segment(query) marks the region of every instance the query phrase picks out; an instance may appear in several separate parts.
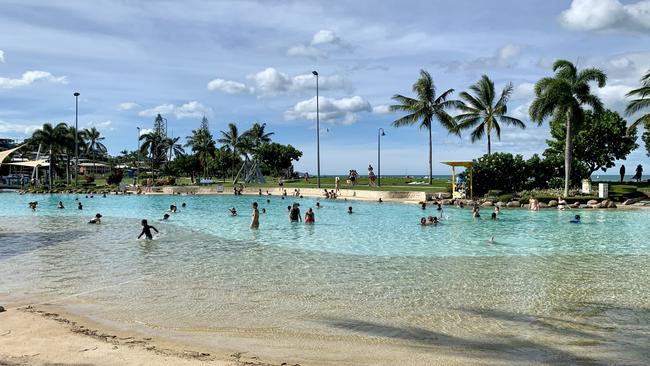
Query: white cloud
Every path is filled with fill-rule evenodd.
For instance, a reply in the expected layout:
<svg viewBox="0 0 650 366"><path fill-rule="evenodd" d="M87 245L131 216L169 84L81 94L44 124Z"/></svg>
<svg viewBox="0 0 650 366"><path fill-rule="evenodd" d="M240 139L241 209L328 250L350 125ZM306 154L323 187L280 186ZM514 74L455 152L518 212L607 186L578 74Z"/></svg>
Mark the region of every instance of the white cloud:
<svg viewBox="0 0 650 366"><path fill-rule="evenodd" d="M111 131L115 130L112 126L112 122L111 120L107 120L105 121L100 122L92 121L87 123L87 126L92 127L94 127L98 129L105 129Z"/></svg>
<svg viewBox="0 0 650 366"><path fill-rule="evenodd" d="M254 87L251 88L255 93L263 95L274 95L311 89L315 89L316 85L316 81L315 76L311 74L302 74L291 77L287 74L270 67L248 77L254 82ZM346 85L343 79L336 74L331 76L319 76L319 88L323 90L344 89Z"/></svg>
<svg viewBox="0 0 650 366"><path fill-rule="evenodd" d="M518 106L513 110L509 113L510 116L521 120L526 121L530 119L529 114L529 109L532 102L533 101L529 101L529 102Z"/></svg>
<svg viewBox="0 0 650 366"><path fill-rule="evenodd" d="M117 110L120 111L130 110L139 106L140 105L134 102L124 102L117 105Z"/></svg>
<svg viewBox="0 0 650 366"><path fill-rule="evenodd" d="M377 105L372 108L372 113L377 114L388 114L392 113L392 112L389 105Z"/></svg>
<svg viewBox="0 0 650 366"><path fill-rule="evenodd" d="M302 45L297 45L292 47L287 50L287 56L298 56L307 57L312 59L325 58L327 57L325 53L321 50L315 47L308 46Z"/></svg>
<svg viewBox="0 0 650 366"><path fill-rule="evenodd" d="M560 14L559 19L560 23L567 28L582 31L598 31L617 30L650 31L650 0L642 0L635 3L625 5L617 0L573 0L569 8Z"/></svg>
<svg viewBox="0 0 650 366"><path fill-rule="evenodd" d="M324 97L319 97L319 116L321 121L337 124L349 125L355 123L358 119L358 113L363 112L371 112L372 110L370 103L359 96L352 96L354 97L337 99ZM289 120L304 119L315 120L317 115L316 101L316 97L299 102L290 109L285 112L285 118Z"/></svg>
<svg viewBox="0 0 650 366"><path fill-rule="evenodd" d="M165 115L173 114L176 118L199 118L205 116L212 116L212 109L203 105L196 101L191 101L189 102L178 106L174 104L167 104L161 105L148 109L139 112L138 115L148 117L154 117L158 114Z"/></svg>
<svg viewBox="0 0 650 366"><path fill-rule="evenodd" d="M314 45L337 44L335 45L341 44L342 40L333 31L329 30L321 30L314 34L314 35L310 44Z"/></svg>
<svg viewBox="0 0 650 366"><path fill-rule="evenodd" d="M0 63L5 63L5 54L3 50L0 50Z"/></svg>
<svg viewBox="0 0 650 366"><path fill-rule="evenodd" d="M534 95L534 83L525 82L520 84L515 87L511 96L512 99L529 99L533 97Z"/></svg>
<svg viewBox="0 0 650 366"><path fill-rule="evenodd" d="M0 77L0 88L9 89L26 86L40 80L55 83L68 84L65 76L57 77L48 72L42 71L28 71L22 74L21 78L15 79Z"/></svg>
<svg viewBox="0 0 650 366"><path fill-rule="evenodd" d="M230 94L235 94L247 91L248 89L245 84L239 82L222 79L218 78L211 81L207 84L207 89L212 91L216 90L224 92Z"/></svg>
<svg viewBox="0 0 650 366"><path fill-rule="evenodd" d="M619 85L609 84L601 88L594 88L593 90L596 95L600 98L603 103L605 107L616 111L623 114L628 101L625 96L629 91L635 88L635 86L619 84Z"/></svg>
<svg viewBox="0 0 650 366"><path fill-rule="evenodd" d="M0 133L13 134L30 135L41 127L40 125L31 125L27 124L11 123L3 121L0 121Z"/></svg>
<svg viewBox="0 0 650 366"><path fill-rule="evenodd" d="M153 129L146 128L142 128L141 130L140 128L140 136L145 135L149 133L153 132Z"/></svg>
<svg viewBox="0 0 650 366"><path fill-rule="evenodd" d="M515 44L509 43L496 50L493 56L485 57L481 57L467 61L457 61L435 62L433 63L444 67L448 71L455 71L461 69L481 69L498 67L499 68L510 68L515 66L516 62L520 57L522 53L522 47Z"/></svg>

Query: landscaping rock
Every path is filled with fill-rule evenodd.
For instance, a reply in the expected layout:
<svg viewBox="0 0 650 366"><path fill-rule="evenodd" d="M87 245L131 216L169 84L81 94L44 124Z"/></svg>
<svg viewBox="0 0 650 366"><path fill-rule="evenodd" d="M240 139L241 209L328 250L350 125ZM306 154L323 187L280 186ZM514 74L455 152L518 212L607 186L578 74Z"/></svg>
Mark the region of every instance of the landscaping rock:
<svg viewBox="0 0 650 366"><path fill-rule="evenodd" d="M548 204L541 202L539 204L539 208L547 208L549 207Z"/></svg>
<svg viewBox="0 0 650 366"><path fill-rule="evenodd" d="M0 313L4 312L7 310L2 306L0 306Z"/></svg>
<svg viewBox="0 0 650 366"><path fill-rule="evenodd" d="M487 201L485 202L480 206L485 207L491 207L495 205L490 201Z"/></svg>
<svg viewBox="0 0 650 366"><path fill-rule="evenodd" d="M647 198L645 197L638 197L636 198L632 198L628 199L623 202L623 205L632 205L645 199Z"/></svg>
<svg viewBox="0 0 650 366"><path fill-rule="evenodd" d="M610 201L607 208L617 208L617 205L612 201Z"/></svg>
<svg viewBox="0 0 650 366"><path fill-rule="evenodd" d="M598 204L598 201L596 200L589 200L587 203L587 205L592 206L594 206Z"/></svg>
<svg viewBox="0 0 650 366"><path fill-rule="evenodd" d="M506 204L506 207L516 208L521 207L521 205L519 201L511 201Z"/></svg>
<svg viewBox="0 0 650 366"><path fill-rule="evenodd" d="M476 205L476 202L472 200L469 200L465 202L465 205L468 206L472 206Z"/></svg>
<svg viewBox="0 0 650 366"><path fill-rule="evenodd" d="M451 205L452 203L453 202L449 199L444 199L441 201L442 205Z"/></svg>
<svg viewBox="0 0 650 366"><path fill-rule="evenodd" d="M578 202L575 202L569 206L572 208L580 208L580 203Z"/></svg>
<svg viewBox="0 0 650 366"><path fill-rule="evenodd" d="M529 204L521 204L521 206L519 207L527 209L529 208Z"/></svg>
<svg viewBox="0 0 650 366"><path fill-rule="evenodd" d="M548 202L548 206L551 207L557 207L558 205L558 201L556 200L551 200Z"/></svg>
<svg viewBox="0 0 650 366"><path fill-rule="evenodd" d="M500 202L498 202L494 205L500 208L505 207L506 205L506 203L504 202L498 201Z"/></svg>

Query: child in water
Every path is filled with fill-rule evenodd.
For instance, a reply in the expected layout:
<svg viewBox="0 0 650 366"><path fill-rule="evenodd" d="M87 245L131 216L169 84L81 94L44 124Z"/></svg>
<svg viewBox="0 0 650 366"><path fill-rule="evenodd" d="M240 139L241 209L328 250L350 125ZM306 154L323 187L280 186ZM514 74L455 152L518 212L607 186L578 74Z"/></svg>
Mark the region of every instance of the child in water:
<svg viewBox="0 0 650 366"><path fill-rule="evenodd" d="M89 221L88 223L91 224L99 224L101 223L101 219L102 215L99 213L97 213L94 218Z"/></svg>
<svg viewBox="0 0 650 366"><path fill-rule="evenodd" d="M311 224L315 222L315 218L314 213L312 208L309 208L305 215L304 223Z"/></svg>
<svg viewBox="0 0 650 366"><path fill-rule="evenodd" d="M153 229L158 234L158 230L154 227L150 225L148 225L148 223L146 219L141 220L141 224L143 228L141 233L138 237L139 240L143 235L147 236L145 237L150 240L153 239L153 234L152 236L151 229Z"/></svg>
<svg viewBox="0 0 650 366"><path fill-rule="evenodd" d="M572 223L577 224L581 223L581 219L580 215L575 215L574 219L573 219L568 222Z"/></svg>

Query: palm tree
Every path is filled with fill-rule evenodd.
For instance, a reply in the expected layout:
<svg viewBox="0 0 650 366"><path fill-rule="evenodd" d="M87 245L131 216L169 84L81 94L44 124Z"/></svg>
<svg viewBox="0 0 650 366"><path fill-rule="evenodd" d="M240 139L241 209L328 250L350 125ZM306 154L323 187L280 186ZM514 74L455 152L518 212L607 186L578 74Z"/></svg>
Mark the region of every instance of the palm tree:
<svg viewBox="0 0 650 366"><path fill-rule="evenodd" d="M150 157L151 167L151 174L153 179L155 168L156 162L160 162L165 156L165 148L162 142L163 137L160 133L154 130L154 131L144 134L140 135L140 140L143 141L140 148L140 152Z"/></svg>
<svg viewBox="0 0 650 366"><path fill-rule="evenodd" d="M500 122L506 125L510 125L524 129L525 125L521 120L505 115L507 112L507 102L514 88L511 83L507 84L503 89L499 98L495 103L496 94L494 84L487 75L483 75L479 81L469 88L475 94L472 95L467 92L461 92L460 96L465 102L457 107L462 113L456 116L460 130L475 127L471 134L472 144L486 135L487 136L488 150L487 154L491 155L491 133L493 129L499 141L501 129Z"/></svg>
<svg viewBox="0 0 650 366"><path fill-rule="evenodd" d="M557 60L553 65L554 77L544 77L535 84L535 92L536 96L529 109L531 119L541 125L545 119L550 118L564 123L566 131L565 154L565 178L564 197L568 196L571 176L572 146L573 127L579 128L584 116L583 106L588 106L596 113L603 112L603 106L601 100L591 92L589 83L595 81L599 87L605 86L607 77L604 72L596 68L589 68L579 71L571 62L564 60Z"/></svg>
<svg viewBox="0 0 650 366"><path fill-rule="evenodd" d="M416 98L407 97L399 94L395 95L391 98L399 104L389 106L392 111L400 111L407 112L407 115L393 122L393 127L411 126L419 122L420 129L427 129L429 137L429 184L432 184L432 122L434 118L448 131L461 136L457 125L453 117L445 111L449 108L456 107L462 103L460 101L446 99L454 92L454 89L449 89L436 98L436 91L434 83L429 73L424 70L420 70L420 77L413 85L412 90L416 94Z"/></svg>
<svg viewBox="0 0 650 366"><path fill-rule="evenodd" d="M626 94L627 97L639 97L631 101L626 108L626 113L628 116L636 113L644 109L650 109L650 68L645 75L641 79L641 87L633 90ZM647 113L639 118L628 127L628 131L634 130L641 122L650 123L650 113Z"/></svg>
<svg viewBox="0 0 650 366"><path fill-rule="evenodd" d="M105 137L100 136L100 132L94 127L83 131L86 140L86 153L90 152L92 153L93 167L94 173L96 173L96 155L98 151L102 156L107 152L107 148L105 146L102 142L105 138Z"/></svg>
<svg viewBox="0 0 650 366"><path fill-rule="evenodd" d="M56 159L55 155L59 153L64 148L65 140L65 136L68 130L66 123L60 123L53 127L51 123L45 123L40 129L35 131L32 136L33 141L43 146L48 150L49 158L49 167L48 171L49 175L49 186L52 187L53 179L53 169L56 164Z"/></svg>
<svg viewBox="0 0 650 366"><path fill-rule="evenodd" d="M232 151L234 157L236 158L237 154L237 149L239 148L241 136L239 134L238 129L235 123L228 123L228 131L220 131L223 136L216 141L224 145L224 147ZM235 159L233 159L232 166L232 178L234 182L235 176Z"/></svg>
<svg viewBox="0 0 650 366"><path fill-rule="evenodd" d="M270 132L266 133L265 131L266 123L261 123L255 122L252 127L242 135L246 136L251 139L251 142L254 148L258 148L261 144L270 142L271 138L270 136L274 135L274 132Z"/></svg>
<svg viewBox="0 0 650 366"><path fill-rule="evenodd" d="M208 163L210 158L214 158L216 147L213 138L206 126L192 131L192 136L188 136L187 139L186 146L191 147L193 153L196 154L203 169L204 176L207 176Z"/></svg>
<svg viewBox="0 0 650 366"><path fill-rule="evenodd" d="M179 142L180 136L178 137L168 137L163 139L163 144L166 148L168 152L168 161L172 161L172 154L174 157L179 156L186 154L182 146Z"/></svg>

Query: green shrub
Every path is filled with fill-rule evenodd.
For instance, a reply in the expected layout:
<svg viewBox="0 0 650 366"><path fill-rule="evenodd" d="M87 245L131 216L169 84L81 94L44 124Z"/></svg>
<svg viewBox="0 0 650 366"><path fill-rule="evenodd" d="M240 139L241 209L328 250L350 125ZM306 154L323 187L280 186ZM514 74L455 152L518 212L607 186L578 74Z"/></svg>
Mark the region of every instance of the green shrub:
<svg viewBox="0 0 650 366"><path fill-rule="evenodd" d="M106 181L108 185L117 185L122 181L123 177L123 170L121 169L116 169L114 170L113 170L109 176L108 176Z"/></svg>

